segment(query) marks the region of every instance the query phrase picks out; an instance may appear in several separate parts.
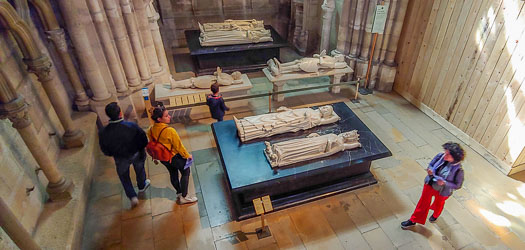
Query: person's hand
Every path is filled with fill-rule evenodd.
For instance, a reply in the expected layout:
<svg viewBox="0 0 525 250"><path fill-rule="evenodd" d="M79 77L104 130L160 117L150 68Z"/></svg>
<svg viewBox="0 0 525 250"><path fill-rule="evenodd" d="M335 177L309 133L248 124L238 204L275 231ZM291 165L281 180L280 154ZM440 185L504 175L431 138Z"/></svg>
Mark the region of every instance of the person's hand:
<svg viewBox="0 0 525 250"><path fill-rule="evenodd" d="M191 154L190 154L188 158L186 159L191 160L193 158Z"/></svg>
<svg viewBox="0 0 525 250"><path fill-rule="evenodd" d="M438 181L437 179L437 184L441 186L445 185L445 181L441 179L439 179Z"/></svg>
<svg viewBox="0 0 525 250"><path fill-rule="evenodd" d="M433 175L433 171L429 168L427 168L427 174L429 175Z"/></svg>

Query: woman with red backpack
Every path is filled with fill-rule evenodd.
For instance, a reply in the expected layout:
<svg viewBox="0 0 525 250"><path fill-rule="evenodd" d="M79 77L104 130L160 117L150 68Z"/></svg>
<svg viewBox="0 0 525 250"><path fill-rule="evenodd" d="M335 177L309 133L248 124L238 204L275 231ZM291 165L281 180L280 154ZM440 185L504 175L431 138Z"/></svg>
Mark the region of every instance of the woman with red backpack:
<svg viewBox="0 0 525 250"><path fill-rule="evenodd" d="M171 117L164 106L156 106L151 113L151 119L155 122L148 131L147 135L150 141L147 148L149 153L155 158L154 154L166 154L169 156L164 159L162 157L158 158L167 169L170 175L170 180L177 193L177 202L180 204L192 203L197 201L197 197L188 195L188 188L190 173L190 169L187 163L192 161L192 155L188 153L175 129L167 125L171 122ZM159 148L168 152L160 152ZM179 172L182 174L179 182ZM161 143L161 147L156 146ZM158 152L150 152L156 150ZM152 146L151 144L157 144Z"/></svg>

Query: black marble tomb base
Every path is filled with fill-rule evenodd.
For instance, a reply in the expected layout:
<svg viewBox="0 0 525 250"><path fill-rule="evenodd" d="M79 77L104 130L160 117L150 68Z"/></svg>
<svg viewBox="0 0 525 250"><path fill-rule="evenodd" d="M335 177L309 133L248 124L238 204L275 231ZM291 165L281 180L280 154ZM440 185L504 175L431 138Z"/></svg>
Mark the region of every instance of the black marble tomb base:
<svg viewBox="0 0 525 250"><path fill-rule="evenodd" d="M201 46L199 40L200 30L186 30L185 34L188 46L196 71L197 75L213 74L218 66L222 68L223 72L230 73L234 71L248 71L260 69L266 67L266 62L272 58L280 58L279 48L288 46L287 42L269 25L265 25L265 29L270 29L273 42L269 42L250 44L228 45L204 47Z"/></svg>
<svg viewBox="0 0 525 250"><path fill-rule="evenodd" d="M212 128L227 181L228 186L235 210L234 218L241 220L255 216L252 199L270 195L274 209L278 210L338 193L378 183L370 172L370 165L372 160L388 157L392 154L384 145L344 103L333 104L334 110L341 118L339 122L293 133L288 133L241 143L238 137L234 121L230 120L212 124ZM306 137L310 133L317 133L321 135L331 133L337 134L353 130L357 129L360 136L361 148L341 152L324 158L307 161L276 169L272 169L263 153L265 140L275 143L280 141Z"/></svg>

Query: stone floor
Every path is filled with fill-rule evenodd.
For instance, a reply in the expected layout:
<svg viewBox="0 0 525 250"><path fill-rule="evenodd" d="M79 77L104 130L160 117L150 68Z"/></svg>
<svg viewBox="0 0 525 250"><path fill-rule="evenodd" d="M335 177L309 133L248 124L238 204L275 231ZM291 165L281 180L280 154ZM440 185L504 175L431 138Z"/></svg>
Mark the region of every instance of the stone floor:
<svg viewBox="0 0 525 250"><path fill-rule="evenodd" d="M177 205L175 191L170 185L168 173L163 167L148 160L146 168L152 185L141 199L138 207L130 211L130 204L123 192L114 169L114 161L99 152L87 210L83 241L83 249L312 249L525 249L525 186L523 182L525 174L506 177L481 156L465 145L467 156L464 163L465 179L464 187L447 200L443 214L435 224L418 225L412 230L405 231L400 229L400 222L408 218L415 206L420 194L426 166L432 157L441 150L441 144L448 141L459 141L453 135L395 93L363 96L360 103L354 104L347 99L354 92L344 87L341 94L335 95L321 90L287 96L280 105L295 107L322 103L344 101L392 152L394 156L373 162L372 171L379 184L269 214L265 218L273 236L259 240L254 232L260 225L260 218L254 218L239 222L232 221L229 212L229 201L224 190L224 180L210 126L213 120L205 119L183 124L173 124L182 138L184 144L194 155L195 159L190 186L190 193L195 193L200 201L193 205ZM232 119L231 112L240 117L268 112L268 101L262 98L252 100L250 105L240 110L232 110L224 119ZM265 91L270 85L257 75L251 75L255 90Z"/></svg>

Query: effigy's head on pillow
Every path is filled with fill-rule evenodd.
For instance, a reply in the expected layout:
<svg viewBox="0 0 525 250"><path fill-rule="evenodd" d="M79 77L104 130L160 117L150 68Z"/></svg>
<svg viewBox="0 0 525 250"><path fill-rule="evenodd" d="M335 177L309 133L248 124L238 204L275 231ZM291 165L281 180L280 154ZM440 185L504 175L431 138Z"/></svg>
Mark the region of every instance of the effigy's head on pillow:
<svg viewBox="0 0 525 250"><path fill-rule="evenodd" d="M319 107L319 110L321 114L322 119L323 118L328 118L332 116L333 114L333 107L330 105L325 105L327 106L323 106Z"/></svg>

